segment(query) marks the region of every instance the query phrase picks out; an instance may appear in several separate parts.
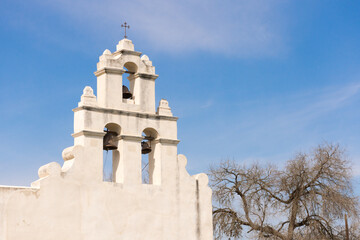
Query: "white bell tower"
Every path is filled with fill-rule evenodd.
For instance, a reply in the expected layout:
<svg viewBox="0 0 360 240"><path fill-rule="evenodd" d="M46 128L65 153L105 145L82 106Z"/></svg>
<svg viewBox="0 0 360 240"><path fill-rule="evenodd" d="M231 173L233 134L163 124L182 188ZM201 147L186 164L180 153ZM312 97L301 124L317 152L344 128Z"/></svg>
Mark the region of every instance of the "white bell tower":
<svg viewBox="0 0 360 240"><path fill-rule="evenodd" d="M158 76L152 63L147 56L134 50L134 46L130 40L122 39L112 54L108 49L100 56L95 75L97 79L97 98L91 87L85 87L80 101L74 110L74 145L65 149L62 154L64 162L62 167L55 161L39 168L39 178L28 188L0 187L0 220L5 224L0 224L0 239L8 240L31 239L116 240L213 240L211 191L206 174L189 175L186 169L187 160L185 156L177 154L177 118L174 117L167 101L162 98L156 110L155 105L155 82ZM112 153L112 181L104 181L103 170L103 157L104 149ZM147 154L149 181L145 184L142 180L142 153ZM125 73L129 75L127 80L122 78ZM129 89L122 86L128 82Z"/></svg>
<svg viewBox="0 0 360 240"><path fill-rule="evenodd" d="M134 51L134 46L130 39L122 39L116 47L116 51L112 54L109 50L105 50L102 56L100 56L95 74L98 78L97 82L98 98L99 107L119 109L124 109L136 111L140 111L155 114L155 79L159 76L155 74L155 68L152 63L146 55L141 56L141 52ZM127 101L122 98L122 89L123 81L122 76L126 71L124 68L128 69L130 84L130 91L133 95L133 101Z"/></svg>
<svg viewBox="0 0 360 240"><path fill-rule="evenodd" d="M87 163L92 169L86 177L99 180L103 178L102 161L104 128L117 133L116 142L118 150L113 150L113 181L118 183L135 184L141 184L141 142L145 140L150 146L152 150L149 155L149 176L150 184L160 185L162 180L171 181L170 179L165 180L167 176L161 172L176 162L177 154L177 118L173 116L166 100L161 100L157 113L155 109L155 81L158 76L155 72L155 68L147 56L135 51L133 43L128 39L122 39L116 47L116 51L112 53L108 49L100 56L95 74L97 78L97 102L91 87L86 87L78 108L74 109L75 115L75 124L74 133L75 145L80 144L89 149L88 153L92 156ZM125 99L123 93L124 73L128 73L129 86L132 97ZM150 139L144 139L142 132ZM94 101L85 100L90 98Z"/></svg>

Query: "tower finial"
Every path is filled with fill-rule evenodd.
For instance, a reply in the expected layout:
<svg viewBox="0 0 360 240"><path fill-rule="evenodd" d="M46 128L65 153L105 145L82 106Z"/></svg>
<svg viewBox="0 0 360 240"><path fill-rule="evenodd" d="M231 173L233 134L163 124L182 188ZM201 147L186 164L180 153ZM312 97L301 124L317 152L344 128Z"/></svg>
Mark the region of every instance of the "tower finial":
<svg viewBox="0 0 360 240"><path fill-rule="evenodd" d="M128 26L125 20L124 24L121 25L121 27L124 27L125 31L124 39L125 38L126 40L127 37L126 32L126 28L130 29L128 28L130 28L129 24Z"/></svg>

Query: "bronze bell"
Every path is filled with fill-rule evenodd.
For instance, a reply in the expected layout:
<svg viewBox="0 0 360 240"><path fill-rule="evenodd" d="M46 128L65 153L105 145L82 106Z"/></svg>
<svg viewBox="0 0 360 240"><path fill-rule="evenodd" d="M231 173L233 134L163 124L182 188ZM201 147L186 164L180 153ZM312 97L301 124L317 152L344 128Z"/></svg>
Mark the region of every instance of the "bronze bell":
<svg viewBox="0 0 360 240"><path fill-rule="evenodd" d="M107 150L105 151L112 150L116 150L118 148L117 145L117 140L116 138L118 134L115 132L109 131L108 130L103 139L103 150Z"/></svg>
<svg viewBox="0 0 360 240"><path fill-rule="evenodd" d="M126 99L130 99L132 96L132 94L129 90L124 84L122 87L123 94L123 98Z"/></svg>
<svg viewBox="0 0 360 240"><path fill-rule="evenodd" d="M149 141L142 141L141 143L142 151L141 149L142 154L147 154L151 152L152 151Z"/></svg>

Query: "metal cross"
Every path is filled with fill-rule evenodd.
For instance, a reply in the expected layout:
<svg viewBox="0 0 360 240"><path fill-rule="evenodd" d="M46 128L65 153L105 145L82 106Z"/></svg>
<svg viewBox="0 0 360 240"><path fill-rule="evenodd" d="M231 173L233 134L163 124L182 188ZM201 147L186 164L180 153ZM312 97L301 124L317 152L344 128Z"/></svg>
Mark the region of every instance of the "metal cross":
<svg viewBox="0 0 360 240"><path fill-rule="evenodd" d="M127 24L125 21L124 24L121 25L122 28L123 26L125 30L125 34L124 38L126 39L127 37L126 32L126 28L128 28L129 30L130 26L128 25Z"/></svg>

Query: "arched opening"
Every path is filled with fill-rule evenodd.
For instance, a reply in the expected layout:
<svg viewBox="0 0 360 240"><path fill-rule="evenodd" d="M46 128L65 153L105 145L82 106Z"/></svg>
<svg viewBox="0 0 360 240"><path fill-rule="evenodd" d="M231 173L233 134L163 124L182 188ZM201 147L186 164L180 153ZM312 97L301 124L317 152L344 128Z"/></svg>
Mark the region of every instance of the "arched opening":
<svg viewBox="0 0 360 240"><path fill-rule="evenodd" d="M134 103L135 96L134 95L134 90L135 86L134 85L134 81L131 81L132 78L133 80L133 75L136 73L138 68L136 64L131 62L128 62L124 64L124 68L125 72L123 75L123 102L128 103ZM129 80L124 80L127 79Z"/></svg>
<svg viewBox="0 0 360 240"><path fill-rule="evenodd" d="M151 128L146 128L142 133L143 139L141 143L142 159L141 175L143 184L159 184L160 174L160 164L158 154L159 149L157 141L158 135L157 131Z"/></svg>
<svg viewBox="0 0 360 240"><path fill-rule="evenodd" d="M120 153L118 150L118 137L120 134L121 129L119 125L114 123L108 123L104 128L104 132L106 132L106 133L103 139L103 181L111 182L115 182L116 180L116 170L119 164L120 157Z"/></svg>

